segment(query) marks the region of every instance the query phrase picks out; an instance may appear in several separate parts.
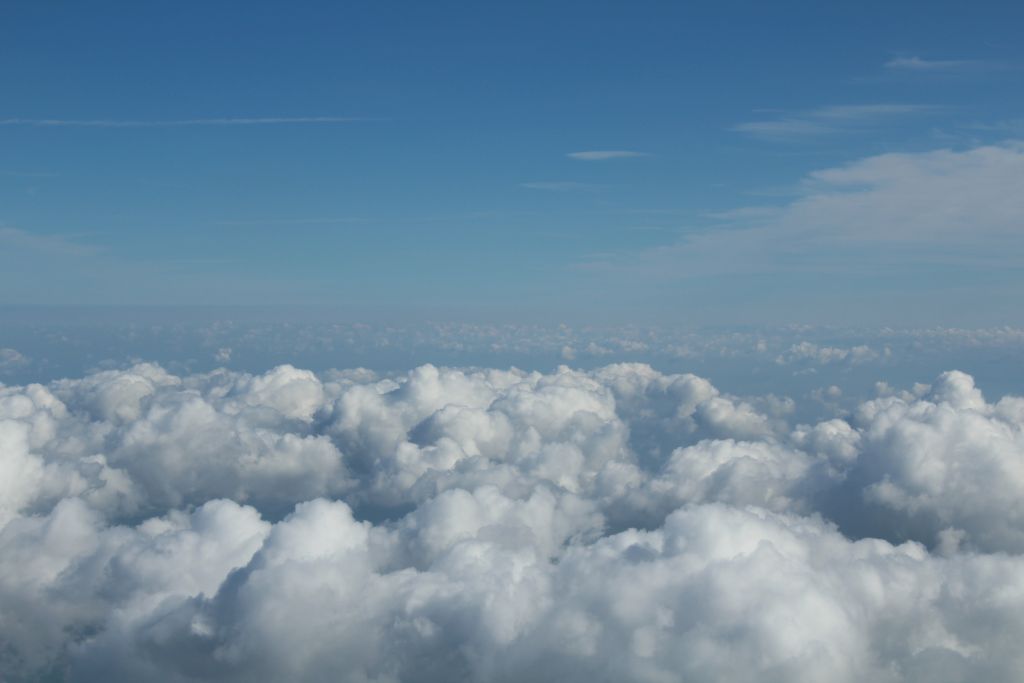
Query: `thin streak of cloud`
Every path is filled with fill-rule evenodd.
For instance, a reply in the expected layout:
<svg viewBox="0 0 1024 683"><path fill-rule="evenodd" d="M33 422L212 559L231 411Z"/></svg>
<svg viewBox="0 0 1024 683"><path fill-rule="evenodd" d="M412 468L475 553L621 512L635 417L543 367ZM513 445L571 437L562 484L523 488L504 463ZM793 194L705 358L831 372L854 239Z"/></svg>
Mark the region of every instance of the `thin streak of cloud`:
<svg viewBox="0 0 1024 683"><path fill-rule="evenodd" d="M368 223L367 219L359 218L326 218L265 219L243 220L219 220L211 222L214 225L232 227L263 226L311 225L332 225L355 224Z"/></svg>
<svg viewBox="0 0 1024 683"><path fill-rule="evenodd" d="M645 157L650 155L643 152L628 150L590 150L590 151L569 152L566 156L572 159L586 161L601 161L615 159Z"/></svg>
<svg viewBox="0 0 1024 683"><path fill-rule="evenodd" d="M598 186L574 181L535 181L520 184L522 187L530 189L557 192L584 191L594 190Z"/></svg>
<svg viewBox="0 0 1024 683"><path fill-rule="evenodd" d="M971 130L1004 134L1008 134L1014 138L1019 139L1024 138L1024 118L1020 118L993 122L995 123L975 123L966 125L965 128Z"/></svg>
<svg viewBox="0 0 1024 683"><path fill-rule="evenodd" d="M933 112L940 108L933 105L903 104L868 104L866 105L837 105L827 106L773 119L745 122L733 126L731 130L764 139L791 139L815 137L838 133L871 125L890 118Z"/></svg>
<svg viewBox="0 0 1024 683"><path fill-rule="evenodd" d="M715 220L728 222L755 221L772 218L778 215L781 209L779 207L767 206L753 206L751 207L741 207L722 211L706 212L706 216Z"/></svg>
<svg viewBox="0 0 1024 683"><path fill-rule="evenodd" d="M242 117L159 120L109 119L34 119L18 118L0 119L0 126L57 127L131 128L187 127L194 126L252 126L275 125L324 124L339 124L363 121L367 119L350 117L321 116L319 117Z"/></svg>
<svg viewBox="0 0 1024 683"><path fill-rule="evenodd" d="M982 65L984 63L976 60L936 60L924 59L917 56L909 57L897 57L885 63L885 68L897 70L930 71L953 70Z"/></svg>
<svg viewBox="0 0 1024 683"><path fill-rule="evenodd" d="M899 72L925 74L977 74L983 72L1016 71L1021 68L1019 63L994 60L970 59L928 59L915 56L893 58L884 64L885 68L891 72L895 73Z"/></svg>
<svg viewBox="0 0 1024 683"><path fill-rule="evenodd" d="M884 116L911 114L925 112L936 109L935 105L897 104L870 104L868 105L837 105L822 107L812 111L810 115L827 120L845 120L850 121L871 120Z"/></svg>

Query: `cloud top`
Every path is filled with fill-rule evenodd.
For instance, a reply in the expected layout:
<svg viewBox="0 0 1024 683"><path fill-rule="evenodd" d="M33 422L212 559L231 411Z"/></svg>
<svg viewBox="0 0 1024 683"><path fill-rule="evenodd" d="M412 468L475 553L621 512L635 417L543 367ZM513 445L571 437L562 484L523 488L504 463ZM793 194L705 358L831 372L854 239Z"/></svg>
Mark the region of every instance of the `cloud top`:
<svg viewBox="0 0 1024 683"><path fill-rule="evenodd" d="M39 385L0 387L0 665L11 680L271 681L275 680L456 681L583 680L894 681L1019 680L1024 663L1016 643L1024 636L1024 476L1024 398L987 399L966 373L951 371L908 392L885 391L847 416L810 424L791 424L793 401L775 396L732 396L693 374L663 374L644 364L616 364L586 372L563 367L551 373L424 366L385 378L360 368L318 374L286 365L258 375L226 371L177 376L152 363ZM790 350L794 359L822 363L853 358L859 351L801 345Z"/></svg>

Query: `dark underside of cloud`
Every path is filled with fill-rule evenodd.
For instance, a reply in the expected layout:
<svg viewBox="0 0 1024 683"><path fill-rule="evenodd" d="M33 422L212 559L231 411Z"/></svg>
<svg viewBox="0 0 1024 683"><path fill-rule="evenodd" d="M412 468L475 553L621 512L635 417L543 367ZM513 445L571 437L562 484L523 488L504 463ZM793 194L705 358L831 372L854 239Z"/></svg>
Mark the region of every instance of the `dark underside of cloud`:
<svg viewBox="0 0 1024 683"><path fill-rule="evenodd" d="M985 399L968 374L950 371L908 393L887 391L842 417L795 425L789 398L730 396L694 374L662 374L641 363L543 373L420 367L400 377L380 377L365 369L314 373L284 365L259 376L225 370L178 377L151 363L38 385L0 387L0 681L596 681L1020 681L1024 675L1024 398Z"/></svg>

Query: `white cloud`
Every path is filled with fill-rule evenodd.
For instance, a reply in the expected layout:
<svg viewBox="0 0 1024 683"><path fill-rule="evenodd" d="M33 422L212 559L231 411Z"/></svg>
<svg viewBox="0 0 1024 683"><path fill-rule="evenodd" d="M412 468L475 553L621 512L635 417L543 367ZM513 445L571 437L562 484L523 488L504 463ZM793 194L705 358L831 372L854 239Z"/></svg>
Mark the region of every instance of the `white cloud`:
<svg viewBox="0 0 1024 683"><path fill-rule="evenodd" d="M857 465L857 476L869 481L864 492L870 503L890 509L889 522L895 517L918 538L936 543L944 530L955 530L966 543L988 550L1024 551L1024 399L1009 396L992 405L986 402L968 374L950 371L939 378L921 399L908 394L880 398L862 405L856 415L864 440L863 453Z"/></svg>
<svg viewBox="0 0 1024 683"><path fill-rule="evenodd" d="M586 161L600 161L627 158L635 158L649 156L647 153L628 150L593 150L589 151L581 151L568 153L566 156L572 159Z"/></svg>
<svg viewBox="0 0 1024 683"><path fill-rule="evenodd" d="M866 345L858 345L850 348L827 346L823 346L807 341L803 341L791 346L787 351L776 358L776 364L788 364L803 361L811 361L822 365L845 362L851 364L859 364L878 359L880 354Z"/></svg>
<svg viewBox="0 0 1024 683"><path fill-rule="evenodd" d="M832 105L768 119L740 123L733 126L731 130L766 140L794 140L804 138L812 138L870 127L894 118L923 114L935 111L938 107L931 105L896 103L848 105Z"/></svg>
<svg viewBox="0 0 1024 683"><path fill-rule="evenodd" d="M960 152L947 150L918 154L888 154L870 158L844 167L825 170L811 175L811 180L824 183L823 192L811 194L792 207L793 218L822 220L826 212L835 211L840 225L825 223L827 227L842 227L849 238L898 239L905 236L941 239L979 233L994 236L1016 233L1016 222L1024 208L1024 199L1019 192L1024 186L1024 147L1016 142L998 146L986 146ZM856 212L854 202L862 202L865 212ZM854 223L861 229L856 233L852 230Z"/></svg>
<svg viewBox="0 0 1024 683"><path fill-rule="evenodd" d="M1002 65L981 60L928 59L916 56L895 57L884 64L885 68L889 70L922 73L947 73L985 70L999 67Z"/></svg>
<svg viewBox="0 0 1024 683"><path fill-rule="evenodd" d="M894 58L885 63L885 67L891 69L898 69L921 70L927 71L932 70L941 70L953 68L958 68L969 62L958 60L935 60L925 59L915 56Z"/></svg>
<svg viewBox="0 0 1024 683"><path fill-rule="evenodd" d="M520 184L523 187L529 189L559 192L580 191L584 191L596 189L595 185L574 181L533 181Z"/></svg>
<svg viewBox="0 0 1024 683"><path fill-rule="evenodd" d="M194 513L134 528L97 529L84 510L65 505L43 520L25 520L6 532L0 541L47 549L48 556L35 555L31 584L25 585L10 553L2 557L5 595L22 598L6 603L19 611L43 591L56 595L30 611L47 619L21 634L40 658L60 635L54 626L100 629L64 655L63 662L79 680L508 680L554 675L565 680L686 680L857 681L963 680L985 671L988 680L1013 681L1024 663L1014 642L1024 631L1020 557L1000 556L931 557L919 544L893 546L881 541L850 542L821 521L713 504L679 509L657 530L621 532L591 544L572 543L552 562L536 545L523 518L491 516L492 506L472 510L496 520L483 527L459 529L467 510L459 506L432 510L420 537L434 539L419 568L392 558L407 537L356 521L345 504L319 500L305 503L269 530L246 509L220 500ZM43 546L57 532L67 544ZM999 623L1000 637L991 636L992 619Z"/></svg>
<svg viewBox="0 0 1024 683"><path fill-rule="evenodd" d="M11 348L0 348L0 373L20 368L29 364L29 358L15 349Z"/></svg>
<svg viewBox="0 0 1024 683"><path fill-rule="evenodd" d="M671 277L704 275L710 273L754 273L784 269L788 272L827 272L833 276L849 272L891 271L913 265L965 266L981 268L1018 263L1024 251L1024 235L1019 228L1020 216L1024 215L1024 145L1017 140L959 151L947 149L918 153L889 153L812 173L803 181L800 195L771 213L745 220L730 219L729 229L710 229L693 233L680 243L586 263L587 268Z"/></svg>
<svg viewBox="0 0 1024 683"><path fill-rule="evenodd" d="M644 364L616 364L587 372L561 367L550 373L424 366L388 379L360 369L317 374L285 365L259 375L227 371L178 376L150 363L51 383L0 389L0 671L24 679L185 681L360 680L367 681L616 680L901 681L1018 680L1024 669L1024 555L1024 417L1024 399L1009 396L990 404L965 373L946 373L930 385L864 402L851 419L790 426L794 403L780 397L732 397L694 374L663 374Z"/></svg>

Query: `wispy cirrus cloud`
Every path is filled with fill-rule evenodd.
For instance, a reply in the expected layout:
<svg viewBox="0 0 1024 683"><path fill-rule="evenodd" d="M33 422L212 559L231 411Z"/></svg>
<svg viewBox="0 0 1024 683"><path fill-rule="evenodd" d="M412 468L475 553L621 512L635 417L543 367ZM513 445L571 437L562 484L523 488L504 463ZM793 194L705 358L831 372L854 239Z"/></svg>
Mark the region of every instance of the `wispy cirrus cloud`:
<svg viewBox="0 0 1024 683"><path fill-rule="evenodd" d="M334 225L365 224L368 220L364 218L344 217L299 217L297 218L281 218L221 220L212 221L213 225L231 227L267 226L323 225Z"/></svg>
<svg viewBox="0 0 1024 683"><path fill-rule="evenodd" d="M602 161L616 159L645 157L650 155L648 153L630 150L588 150L568 153L566 156L572 159L586 161Z"/></svg>
<svg viewBox="0 0 1024 683"><path fill-rule="evenodd" d="M924 71L929 72L955 70L981 66L986 63L978 60L941 60L927 59L916 56L908 57L895 57L884 64L885 69L913 71Z"/></svg>
<svg viewBox="0 0 1024 683"><path fill-rule="evenodd" d="M17 118L0 119L0 126L61 127L130 128L188 127L193 126L255 126L278 125L327 124L341 124L367 120L357 117L313 116L315 117L230 117L154 120L130 119L51 119Z"/></svg>
<svg viewBox="0 0 1024 683"><path fill-rule="evenodd" d="M558 192L587 191L598 189L596 185L574 181L533 181L529 182L521 183L521 187L529 189Z"/></svg>
<svg viewBox="0 0 1024 683"><path fill-rule="evenodd" d="M891 103L881 104L841 105L826 106L792 114L785 114L772 119L745 122L734 125L731 130L762 139L773 140L783 140L815 137L849 131L877 124L887 119L932 112L941 108L934 105Z"/></svg>
<svg viewBox="0 0 1024 683"><path fill-rule="evenodd" d="M983 73L1020 70L1020 65L1012 62L984 59L931 59L913 55L893 57L883 65L886 71L892 74L948 76L965 75L977 75Z"/></svg>

